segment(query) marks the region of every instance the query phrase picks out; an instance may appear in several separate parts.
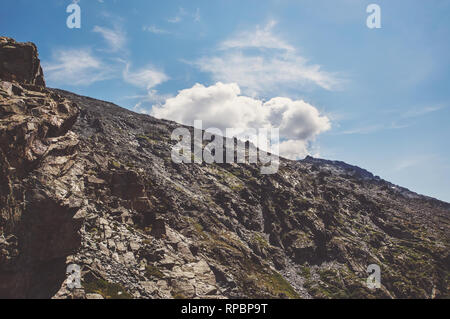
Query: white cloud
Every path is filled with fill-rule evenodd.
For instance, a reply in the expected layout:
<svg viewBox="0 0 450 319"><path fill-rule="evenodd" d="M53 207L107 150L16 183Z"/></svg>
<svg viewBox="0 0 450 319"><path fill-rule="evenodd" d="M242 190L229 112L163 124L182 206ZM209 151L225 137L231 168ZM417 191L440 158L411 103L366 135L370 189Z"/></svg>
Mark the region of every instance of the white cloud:
<svg viewBox="0 0 450 319"><path fill-rule="evenodd" d="M409 169L416 167L425 162L429 163L438 158L439 157L433 154L425 154L423 155L417 155L402 159L398 161L397 162L393 167L395 171L399 171Z"/></svg>
<svg viewBox="0 0 450 319"><path fill-rule="evenodd" d="M112 74L112 68L106 65L97 57L93 56L90 49L70 49L66 50L60 50L54 51L52 55L54 61L43 63L43 66L46 79L50 82L59 84L76 85L89 85L96 82L110 78Z"/></svg>
<svg viewBox="0 0 450 319"><path fill-rule="evenodd" d="M307 141L299 139L298 139L296 140L288 140L280 142L279 146L279 154L284 157L290 159L301 159L307 156L307 155L311 155L309 148L308 150L309 142Z"/></svg>
<svg viewBox="0 0 450 319"><path fill-rule="evenodd" d="M200 11L199 7L192 13L181 7L179 7L176 15L168 19L167 18L167 22L175 24L178 23L182 22L185 17L191 18L195 22L200 22L201 18Z"/></svg>
<svg viewBox="0 0 450 319"><path fill-rule="evenodd" d="M157 90L153 89L149 89L146 94L143 94L131 96L125 96L124 99L129 99L136 100L140 101L138 103L141 107L142 110L147 110L145 109L144 108L146 103L152 103L161 104L165 102L165 101L173 96L169 94L162 94L157 91ZM147 114L149 112L145 111L136 111L136 112L143 113Z"/></svg>
<svg viewBox="0 0 450 319"><path fill-rule="evenodd" d="M413 125L413 123L404 123L393 121L387 124L385 120L383 123L375 124L366 123L366 124L355 127L340 131L339 131L334 134L341 135L363 135L375 133L386 130L397 130L407 128Z"/></svg>
<svg viewBox="0 0 450 319"><path fill-rule="evenodd" d="M239 128L238 132L244 132L249 129L270 128L279 128L281 141L280 146L280 155L295 159L307 155L309 143L313 141L318 134L330 129L330 123L328 118L320 114L315 107L303 101L277 97L265 102L261 100L241 95L240 87L236 83L224 84L220 82L208 87L198 84L189 89L181 90L176 97L167 99L163 105L153 106L150 114L156 117L168 119L187 125L193 125L194 120L202 120L204 128L215 127L225 132L226 128Z"/></svg>
<svg viewBox="0 0 450 319"><path fill-rule="evenodd" d="M173 17L168 19L167 21L170 23L177 23L181 22L184 16L186 16L187 12L184 8L180 7L179 6L178 13Z"/></svg>
<svg viewBox="0 0 450 319"><path fill-rule="evenodd" d="M280 128L280 136L289 140L298 139L306 141L331 128L329 119L325 116L320 115L319 111L313 106L301 100L296 100L294 101L288 98L276 97L264 103L263 107L268 109L267 119L272 126Z"/></svg>
<svg viewBox="0 0 450 319"><path fill-rule="evenodd" d="M403 114L403 117L408 118L418 117L444 109L444 106L440 105L438 106L428 106L420 108L415 108L408 111Z"/></svg>
<svg viewBox="0 0 450 319"><path fill-rule="evenodd" d="M152 88L170 79L165 73L151 66L135 70L131 70L129 62L119 58L110 59L108 63L92 54L91 49L68 49L53 51L53 61L43 63L44 72L47 80L56 84L66 84L75 86L80 85L88 85L100 81L119 77L122 68L122 79L126 82L140 88L147 90L146 95L136 96L136 98L142 98L143 103L149 101L161 103L167 96L160 95ZM122 63L125 65L123 68Z"/></svg>
<svg viewBox="0 0 450 319"><path fill-rule="evenodd" d="M386 128L387 127L383 124L374 124L370 125L368 124L366 125L357 127L338 132L335 134L350 135L360 134L362 135L369 134L377 132Z"/></svg>
<svg viewBox="0 0 450 319"><path fill-rule="evenodd" d="M212 73L214 81L235 82L244 88L246 92L252 95L275 93L281 89L295 88L313 83L320 86L325 89L330 90L338 86L338 81L329 74L321 70L319 65L308 65L304 58L295 55L266 57L260 56L252 56L246 55L241 52L232 52L219 57L212 57L202 58L194 63L202 71Z"/></svg>
<svg viewBox="0 0 450 319"><path fill-rule="evenodd" d="M139 102L133 107L133 111L139 113L150 115L150 111L146 108L142 106L143 102Z"/></svg>
<svg viewBox="0 0 450 319"><path fill-rule="evenodd" d="M241 32L219 44L219 52L214 56L205 56L192 63L202 71L211 73L214 81L231 82L237 82L249 95L276 94L287 89L296 89L300 86L315 85L327 90L338 89L342 84L342 80L336 77L336 75L322 70L320 65L308 63L306 59L298 54L294 47L273 33L273 28L277 23L271 20L264 28L258 27L254 30Z"/></svg>
<svg viewBox="0 0 450 319"><path fill-rule="evenodd" d="M125 32L124 32L118 28L112 29L107 28L98 26L94 26L93 32L99 33L105 40L108 44L110 47L112 51L117 51L123 48L126 43L126 36Z"/></svg>
<svg viewBox="0 0 450 319"><path fill-rule="evenodd" d="M154 25L150 25L152 26L145 26L144 25L143 30L154 34L169 34L170 32L164 29L158 27Z"/></svg>
<svg viewBox="0 0 450 319"><path fill-rule="evenodd" d="M141 88L144 88L148 90L168 80L170 78L163 72L158 70L151 66L146 67L135 71L130 71L130 64L126 64L126 66L123 72L123 79L127 82Z"/></svg>
<svg viewBox="0 0 450 319"><path fill-rule="evenodd" d="M177 23L181 22L181 16L176 16L172 18L169 18L167 21L171 23Z"/></svg>
<svg viewBox="0 0 450 319"><path fill-rule="evenodd" d="M235 36L229 39L222 42L218 47L223 50L238 48L256 48L277 49L289 51L295 51L294 47L293 47L272 33L272 28L276 25L276 21L270 20L267 25L262 28L259 26L257 26L255 31L244 31L239 33Z"/></svg>

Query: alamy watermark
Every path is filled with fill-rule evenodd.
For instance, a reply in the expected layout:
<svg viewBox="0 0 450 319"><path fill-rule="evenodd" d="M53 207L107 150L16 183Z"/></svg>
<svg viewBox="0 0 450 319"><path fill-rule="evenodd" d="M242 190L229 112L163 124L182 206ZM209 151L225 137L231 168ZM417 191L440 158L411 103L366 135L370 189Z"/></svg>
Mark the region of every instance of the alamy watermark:
<svg viewBox="0 0 450 319"><path fill-rule="evenodd" d="M194 137L192 142L191 130L181 127L175 129L171 135L171 139L179 142L171 148L171 157L173 162L178 164L185 163L194 163L198 164L205 163L209 164L214 163L238 163L261 164L260 169L261 174L273 174L278 171L279 163L278 149L279 141L279 132L278 128L241 129L235 128L226 128L225 135L219 128L209 128L203 131L201 119L194 121ZM204 142L209 142L205 147Z"/></svg>
<svg viewBox="0 0 450 319"><path fill-rule="evenodd" d="M366 12L370 14L367 18L366 23L367 27L370 29L377 29L381 28L381 7L377 4L371 4L367 6Z"/></svg>
<svg viewBox="0 0 450 319"><path fill-rule="evenodd" d="M74 0L73 3L69 4L66 9L66 13L71 13L67 18L66 23L67 27L71 29L77 29L81 28L81 8L78 2L80 0ZM369 29L377 29L381 28L381 7L377 4L369 4L366 9L366 11L369 15L366 20L366 24Z"/></svg>
<svg viewBox="0 0 450 319"><path fill-rule="evenodd" d="M67 17L66 23L67 27L71 29L77 28L77 29L81 28L81 8L78 4L78 0L75 0L72 4L68 5L66 9L66 12L71 14Z"/></svg>
<svg viewBox="0 0 450 319"><path fill-rule="evenodd" d="M81 269L79 265L75 264L72 264L68 265L66 270L67 282L67 287L70 289L78 289L82 288L81 283Z"/></svg>
<svg viewBox="0 0 450 319"><path fill-rule="evenodd" d="M375 264L372 264L367 267L367 271L370 275L367 278L366 283L368 288L371 289L377 289L381 288L381 270L379 265Z"/></svg>

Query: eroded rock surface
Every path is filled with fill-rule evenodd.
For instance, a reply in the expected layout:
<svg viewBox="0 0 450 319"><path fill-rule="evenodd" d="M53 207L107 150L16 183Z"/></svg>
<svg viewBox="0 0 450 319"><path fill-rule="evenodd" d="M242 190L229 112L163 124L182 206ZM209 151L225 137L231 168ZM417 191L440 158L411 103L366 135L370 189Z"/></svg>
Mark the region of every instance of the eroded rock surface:
<svg viewBox="0 0 450 319"><path fill-rule="evenodd" d="M0 79L8 81L16 81L20 83L35 85L40 86L45 86L44 76L39 60L36 46L32 42L23 43L17 42L10 38L4 37L0 37Z"/></svg>
<svg viewBox="0 0 450 319"><path fill-rule="evenodd" d="M84 169L77 160L78 137L70 129L77 119L79 108L72 102L36 83L44 84L43 79L39 80L41 73L35 46L31 44L19 44L9 39L0 38L0 64L12 73L5 73L1 69L0 92L0 291L0 296L13 297L50 297L58 290L65 272L65 257L74 252L79 246L81 239L78 231L82 222L83 193L84 183L81 177ZM17 52L11 53L16 60L7 60L11 50L5 43L14 47ZM3 77L23 81L6 81Z"/></svg>

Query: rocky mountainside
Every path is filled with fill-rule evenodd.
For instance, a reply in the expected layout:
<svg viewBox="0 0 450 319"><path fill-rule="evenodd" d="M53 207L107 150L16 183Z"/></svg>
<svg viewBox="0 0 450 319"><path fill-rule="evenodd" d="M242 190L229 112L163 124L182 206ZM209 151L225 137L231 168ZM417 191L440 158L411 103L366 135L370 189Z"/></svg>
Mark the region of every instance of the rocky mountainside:
<svg viewBox="0 0 450 319"><path fill-rule="evenodd" d="M55 89L46 88L35 46L30 43L18 43L8 38L0 38L0 297L13 298L377 298L449 298L450 266L449 248L450 204L419 195L385 181L360 168L343 163L310 158L300 161L281 159L278 174L261 175L257 164L175 164L171 159L171 133L179 124L132 112L110 103ZM381 267L381 287L372 291L366 287L367 267L372 263ZM67 265L81 266L81 288L71 289L66 274Z"/></svg>

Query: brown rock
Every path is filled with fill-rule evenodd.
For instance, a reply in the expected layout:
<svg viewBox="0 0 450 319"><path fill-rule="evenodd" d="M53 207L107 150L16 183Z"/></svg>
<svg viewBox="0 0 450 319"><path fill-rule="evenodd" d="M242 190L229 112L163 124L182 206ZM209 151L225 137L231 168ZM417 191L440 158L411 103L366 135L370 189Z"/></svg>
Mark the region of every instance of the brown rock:
<svg viewBox="0 0 450 319"><path fill-rule="evenodd" d="M151 233L151 235L157 238L161 238L162 236L166 234L166 229L165 222L163 219L159 219L159 218L154 221Z"/></svg>
<svg viewBox="0 0 450 319"><path fill-rule="evenodd" d="M10 38L4 37L0 37L0 79L39 86L45 86L45 83L43 73L38 56L37 49L34 44L29 42L25 43L20 43Z"/></svg>

